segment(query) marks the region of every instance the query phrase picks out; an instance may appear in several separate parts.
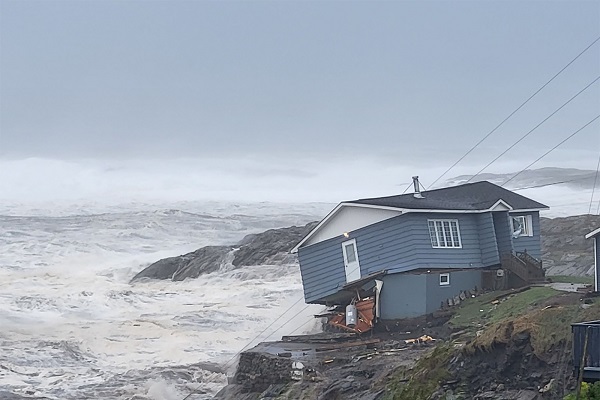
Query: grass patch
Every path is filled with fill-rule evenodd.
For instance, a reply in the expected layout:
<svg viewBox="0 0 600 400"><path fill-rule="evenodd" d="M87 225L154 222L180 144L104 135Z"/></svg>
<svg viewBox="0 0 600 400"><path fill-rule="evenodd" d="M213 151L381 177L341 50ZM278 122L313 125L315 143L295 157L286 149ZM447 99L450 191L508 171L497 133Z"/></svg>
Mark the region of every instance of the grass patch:
<svg viewBox="0 0 600 400"><path fill-rule="evenodd" d="M386 394L384 398L387 400L427 400L439 387L441 382L447 380L450 376L447 366L453 354L453 348L449 345L438 345L433 351L426 356L420 359L413 368L409 370L403 369L398 369L386 387Z"/></svg>
<svg viewBox="0 0 600 400"><path fill-rule="evenodd" d="M571 276L561 275L558 275L554 276L548 276L548 278L550 278L552 282L563 283L586 284L594 284L594 277L590 276Z"/></svg>
<svg viewBox="0 0 600 400"><path fill-rule="evenodd" d="M472 353L479 350L488 351L498 344L507 344L517 335L525 333L529 334L530 342L534 352L538 358L543 359L545 354L555 346L561 344L567 347L572 342L571 323L600 319L600 304L596 303L585 309L581 308L580 304L575 304L535 310L517 317L504 319L493 324L484 330L470 343L465 347L465 351Z"/></svg>
<svg viewBox="0 0 600 400"><path fill-rule="evenodd" d="M508 295L499 300L497 304L491 304L502 292L492 292L474 298L470 298L463 302L449 322L450 326L457 330L467 330L474 331L480 329L485 325L523 314L526 310L553 296L557 295L559 292L553 289L546 287L534 287L523 292L513 294L509 291L504 293Z"/></svg>

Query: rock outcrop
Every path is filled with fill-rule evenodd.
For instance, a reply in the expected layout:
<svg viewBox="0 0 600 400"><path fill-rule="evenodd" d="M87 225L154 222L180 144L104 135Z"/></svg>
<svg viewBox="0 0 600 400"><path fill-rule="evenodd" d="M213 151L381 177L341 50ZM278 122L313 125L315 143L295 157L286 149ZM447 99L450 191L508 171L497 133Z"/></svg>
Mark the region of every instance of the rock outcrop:
<svg viewBox="0 0 600 400"><path fill-rule="evenodd" d="M273 229L257 234L246 235L237 245L223 246L207 246L190 253L160 260L150 265L133 277L132 282L144 279L169 279L175 281L179 281L189 278L196 278L200 275L216 271L225 266L236 268L247 266L278 263L279 264L296 262L296 257L288 253L317 223L313 222L301 227L292 226L287 228Z"/></svg>
<svg viewBox="0 0 600 400"><path fill-rule="evenodd" d="M542 255L543 263L547 275L591 275L593 271L593 241L584 239L586 234L600 227L600 215L588 215L583 215L549 219L550 218L541 218L542 248Z"/></svg>

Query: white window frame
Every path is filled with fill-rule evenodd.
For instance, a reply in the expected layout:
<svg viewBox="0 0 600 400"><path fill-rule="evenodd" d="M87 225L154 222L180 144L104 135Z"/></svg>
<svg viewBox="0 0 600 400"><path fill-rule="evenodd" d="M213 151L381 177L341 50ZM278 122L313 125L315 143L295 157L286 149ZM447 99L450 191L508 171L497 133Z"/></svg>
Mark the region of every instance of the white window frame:
<svg viewBox="0 0 600 400"><path fill-rule="evenodd" d="M450 284L450 274L448 273L440 273L439 276L439 282L440 286L449 286ZM446 281L444 282L442 282L442 277L446 277Z"/></svg>
<svg viewBox="0 0 600 400"><path fill-rule="evenodd" d="M428 219L428 229L432 247L435 248L444 248L442 249L450 248L454 249L458 248L462 248L462 243L458 219ZM450 233L449 242L446 234ZM446 223L448 226L449 230L446 230ZM456 229L454 232L453 225ZM433 229L431 228L433 223Z"/></svg>
<svg viewBox="0 0 600 400"><path fill-rule="evenodd" d="M531 237L533 236L533 230L532 215L523 215L515 216L511 215L511 224L512 234L513 238L522 237L524 236ZM519 223L523 228L522 232L517 236L515 236L516 227L514 222L517 218L520 222Z"/></svg>

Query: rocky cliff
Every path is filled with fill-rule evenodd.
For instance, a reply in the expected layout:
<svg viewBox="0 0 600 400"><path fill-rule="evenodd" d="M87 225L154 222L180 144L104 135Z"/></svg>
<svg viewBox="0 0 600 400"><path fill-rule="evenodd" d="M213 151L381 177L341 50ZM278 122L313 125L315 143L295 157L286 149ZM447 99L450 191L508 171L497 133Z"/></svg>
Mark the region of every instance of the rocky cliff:
<svg viewBox="0 0 600 400"><path fill-rule="evenodd" d="M600 226L600 215L589 215L583 215L549 219L550 218L541 218L542 244L542 256L547 275L591 275L593 271L593 240L585 240L585 235Z"/></svg>
<svg viewBox="0 0 600 400"><path fill-rule="evenodd" d="M301 227L292 226L287 228L273 229L257 234L248 235L235 245L223 246L207 246L190 253L157 261L146 268L133 277L132 282L144 279L170 279L174 281L179 281L189 278L196 278L202 274L213 272L225 266L236 268L247 266L278 263L279 264L296 262L296 257L288 252L316 225L316 221Z"/></svg>

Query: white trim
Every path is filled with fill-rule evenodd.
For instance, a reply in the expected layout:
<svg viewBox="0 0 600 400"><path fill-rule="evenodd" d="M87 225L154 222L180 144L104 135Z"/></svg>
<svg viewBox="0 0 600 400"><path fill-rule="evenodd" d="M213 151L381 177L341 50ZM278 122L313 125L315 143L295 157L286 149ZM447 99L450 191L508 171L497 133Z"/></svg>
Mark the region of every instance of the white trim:
<svg viewBox="0 0 600 400"><path fill-rule="evenodd" d="M353 239L345 241L341 244L345 269L346 281L348 283L361 279L362 273L361 275L360 263L359 259L357 246L356 239ZM348 256L347 249L346 249L348 245L353 245L353 250L354 261L349 263ZM350 280L351 276L353 278L356 273L358 276L357 278ZM348 269L353 268L350 270Z"/></svg>
<svg viewBox="0 0 600 400"><path fill-rule="evenodd" d="M525 215L509 215L511 223L512 236L514 240L515 239L521 237L531 237L534 235L533 228L533 217L529 214ZM522 229L516 237L515 235L515 230L514 219L520 219L522 218L524 223L520 223Z"/></svg>
<svg viewBox="0 0 600 400"><path fill-rule="evenodd" d="M594 267L595 265L594 271L594 275L595 285L594 289L597 293L598 291L598 268L600 267L598 264L598 250L597 246L598 240L594 240ZM600 232L600 229L597 230Z"/></svg>
<svg viewBox="0 0 600 400"><path fill-rule="evenodd" d="M541 208L523 209L516 209L510 212L533 212L545 210L549 210L551 208L549 207L545 207Z"/></svg>
<svg viewBox="0 0 600 400"><path fill-rule="evenodd" d="M439 285L442 286L449 286L450 284L450 274L448 273L440 273L439 276ZM442 276L444 276L447 278L446 281L447 282L442 282Z"/></svg>
<svg viewBox="0 0 600 400"><path fill-rule="evenodd" d="M337 214L342 207L355 207L377 209L396 211L403 213L403 209L399 208L383 206L369 205L353 203L341 202L320 221L318 225L305 236L291 251L291 253L296 253L300 247L304 244L310 239L331 219ZM344 232L340 232L341 236Z"/></svg>
<svg viewBox="0 0 600 400"><path fill-rule="evenodd" d="M430 237L430 241L433 249L458 249L462 248L462 243L460 230L459 223L458 219L427 219L427 227ZM450 241L452 242L452 246L441 246L440 243L441 243L438 230L437 224L439 221L441 224L441 228L444 234L444 243L447 243L444 224L447 221L450 225ZM436 239L437 245L434 245L431 239L431 229L429 225L430 222L433 222L436 235ZM458 242L458 246L454 246L454 240L451 223L455 223L456 225L457 236Z"/></svg>
<svg viewBox="0 0 600 400"><path fill-rule="evenodd" d="M454 210L432 209L411 209L358 203L345 202L341 202L320 221L318 225L305 236L291 251L291 253L297 253L298 249L301 247L311 238L331 219L335 216L342 207L356 207L376 209L398 211L403 214L408 213L435 213L458 214L479 214L493 211L493 208L500 204L505 205L510 208L509 213L514 212L531 212L549 209L549 207L544 208L532 209L515 210L507 203L500 198L491 208L479 210ZM344 233L341 231L340 235Z"/></svg>
<svg viewBox="0 0 600 400"><path fill-rule="evenodd" d="M587 239L597 236L599 233L600 235L600 228L597 229L591 232L586 235L585 236L586 240Z"/></svg>
<svg viewBox="0 0 600 400"><path fill-rule="evenodd" d="M491 208L490 206L490 211L512 211L513 209L513 207L508 204L508 203L501 199L499 199Z"/></svg>

